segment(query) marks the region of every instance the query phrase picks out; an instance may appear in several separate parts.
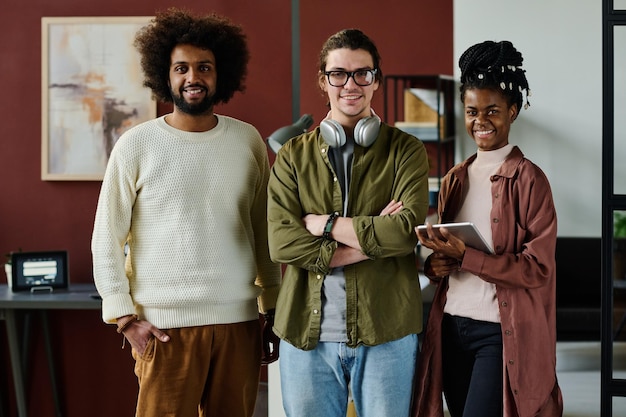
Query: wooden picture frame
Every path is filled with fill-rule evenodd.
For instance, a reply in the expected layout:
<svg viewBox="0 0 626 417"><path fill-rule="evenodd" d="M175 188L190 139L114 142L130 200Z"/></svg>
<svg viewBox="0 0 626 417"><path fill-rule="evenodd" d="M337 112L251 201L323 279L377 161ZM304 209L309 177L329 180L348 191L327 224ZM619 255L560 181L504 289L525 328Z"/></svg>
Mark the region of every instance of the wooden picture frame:
<svg viewBox="0 0 626 417"><path fill-rule="evenodd" d="M41 18L42 42L42 156L42 180L86 180L97 181L102 179L111 150L120 135L131 127L156 117L156 103L152 98L151 91L143 86L143 75L140 65L140 57L133 45L135 35L138 30L149 23L152 17L142 16L138 17L45 17Z"/></svg>

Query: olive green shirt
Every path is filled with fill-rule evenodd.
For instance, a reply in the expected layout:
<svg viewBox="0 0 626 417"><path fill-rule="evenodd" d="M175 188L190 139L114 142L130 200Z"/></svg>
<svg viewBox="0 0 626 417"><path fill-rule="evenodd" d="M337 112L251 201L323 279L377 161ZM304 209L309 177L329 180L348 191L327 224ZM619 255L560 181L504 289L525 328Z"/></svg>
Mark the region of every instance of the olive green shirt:
<svg viewBox="0 0 626 417"><path fill-rule="evenodd" d="M363 252L370 259L345 267L348 346L354 347L359 344L377 345L422 331L422 302L414 248L418 242L413 227L423 223L428 209L428 160L424 144L414 137L382 123L377 140L368 148L355 146L348 200L347 216L351 218ZM329 147L320 136L318 128L288 141L278 153L272 168L268 190L268 218L270 255L273 261L286 265L277 303L274 333L295 347L306 350L314 349L318 343L322 316L322 285L338 242L311 235L306 229L302 220L306 214L327 214L335 211L343 213L343 198L340 185L328 157ZM380 212L392 199L404 203L401 212L393 215L379 216Z"/></svg>

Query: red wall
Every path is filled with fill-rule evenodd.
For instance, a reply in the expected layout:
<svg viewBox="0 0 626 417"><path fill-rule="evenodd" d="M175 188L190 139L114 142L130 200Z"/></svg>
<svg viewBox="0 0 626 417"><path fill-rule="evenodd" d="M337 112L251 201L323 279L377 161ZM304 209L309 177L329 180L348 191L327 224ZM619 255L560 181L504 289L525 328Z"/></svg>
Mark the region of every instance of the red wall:
<svg viewBox="0 0 626 417"><path fill-rule="evenodd" d="M3 99L0 103L0 177L4 179L3 196L0 200L0 254L20 249L29 250L68 249L70 256L71 282L92 282L90 240L94 213L100 185L96 182L41 181L41 17L64 16L145 16L173 4L162 0L144 1L110 0L106 2L67 0L21 2L10 0L3 3L0 15L3 35L0 39L0 72L3 78ZM382 56L382 69L385 74L452 74L452 1L402 0L387 4L376 0L363 0L359 2L323 2L308 0L300 3L301 73L300 113L312 113L317 125L326 113L325 102L316 85L317 56L322 43L330 34L347 27L360 27L375 40ZM103 324L97 311L67 311L50 313L61 391L65 404L65 416L132 416L137 386L129 350L120 350L121 340L113 328ZM174 4L200 12L214 11L228 16L243 26L248 36L251 54L246 93L237 95L217 111L255 124L264 138L277 128L292 121L291 98L291 0L240 1L232 0L186 0ZM52 400L47 391L49 383L39 331L33 337L33 355L28 385L30 414L37 416L53 415ZM1 359L0 389L7 384L9 408L14 410L6 342L0 342ZM373 102L375 110L382 115L382 88ZM0 321L0 330L4 335L4 324ZM168 110L161 106L160 113Z"/></svg>

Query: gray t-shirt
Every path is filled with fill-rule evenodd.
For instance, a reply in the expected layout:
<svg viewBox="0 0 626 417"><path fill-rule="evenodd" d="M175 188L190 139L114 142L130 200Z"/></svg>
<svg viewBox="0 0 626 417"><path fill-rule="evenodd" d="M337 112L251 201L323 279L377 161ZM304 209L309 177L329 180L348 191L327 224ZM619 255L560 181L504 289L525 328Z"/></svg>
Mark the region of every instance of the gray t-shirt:
<svg viewBox="0 0 626 417"><path fill-rule="evenodd" d="M347 342L346 317L346 304L345 277L343 267L332 268L331 271L325 278L322 290L322 315L320 341L325 342ZM343 197L343 217L347 214L347 199L350 181L354 147L354 140L348 136L345 145L340 148L331 148L330 158L341 186Z"/></svg>

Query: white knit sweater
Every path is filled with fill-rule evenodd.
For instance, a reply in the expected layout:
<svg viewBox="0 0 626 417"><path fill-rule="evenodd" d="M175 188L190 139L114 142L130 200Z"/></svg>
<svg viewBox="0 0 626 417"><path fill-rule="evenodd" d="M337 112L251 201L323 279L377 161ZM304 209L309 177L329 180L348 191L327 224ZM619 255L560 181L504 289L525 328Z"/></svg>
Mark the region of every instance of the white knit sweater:
<svg viewBox="0 0 626 417"><path fill-rule="evenodd" d="M93 268L95 284L103 300L102 313L105 322L112 323L116 318L135 313L162 329L212 324L232 323L258 319L258 311L274 307L280 281L280 267L270 261L267 242L266 207L266 190L269 173L267 150L257 130L249 124L224 116L218 116L218 126L206 132L186 132L168 126L163 117L136 126L121 137L112 151L100 192L92 239ZM131 250L125 260L124 246L127 241Z"/></svg>

